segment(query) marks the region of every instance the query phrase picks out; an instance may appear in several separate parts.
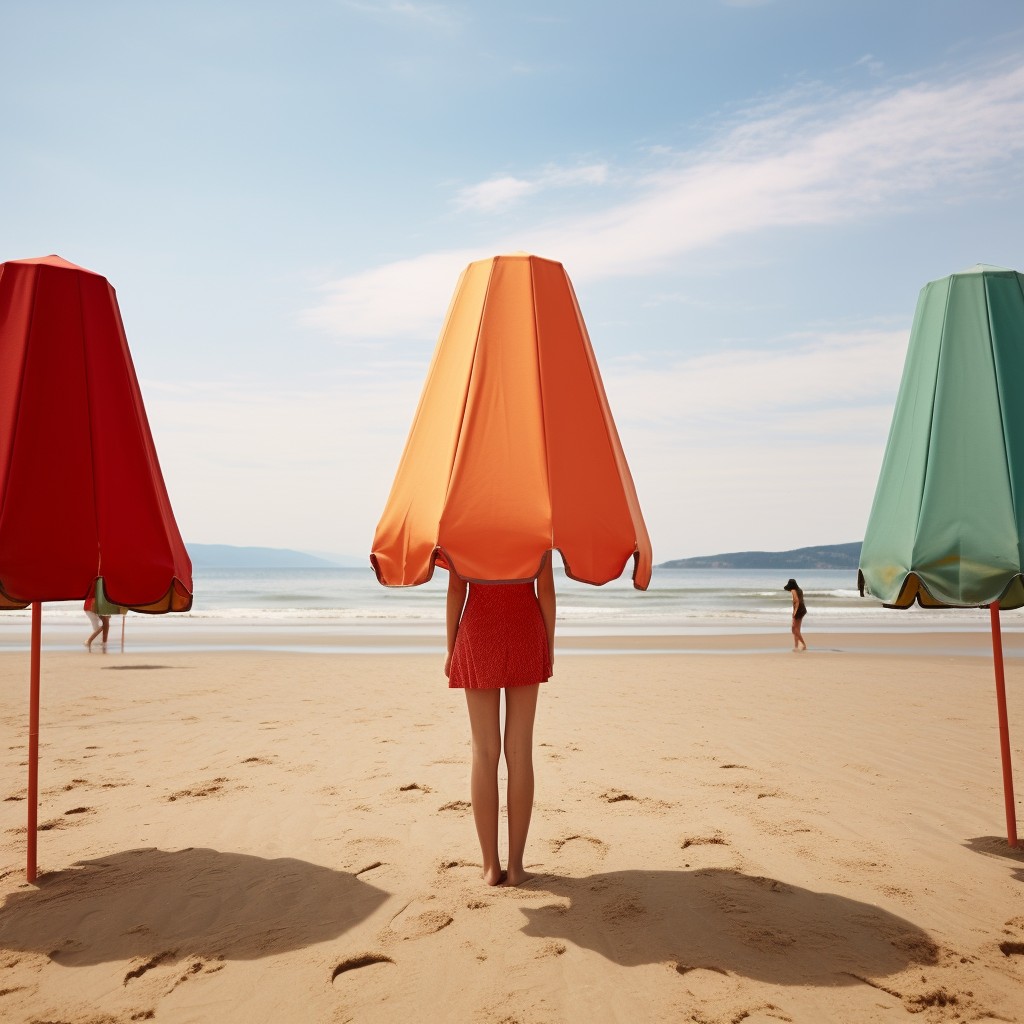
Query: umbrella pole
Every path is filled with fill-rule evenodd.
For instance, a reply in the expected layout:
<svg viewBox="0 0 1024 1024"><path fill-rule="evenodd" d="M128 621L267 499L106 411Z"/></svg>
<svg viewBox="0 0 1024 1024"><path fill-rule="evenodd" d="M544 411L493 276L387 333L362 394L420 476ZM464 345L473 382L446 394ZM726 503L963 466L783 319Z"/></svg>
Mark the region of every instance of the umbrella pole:
<svg viewBox="0 0 1024 1024"><path fill-rule="evenodd" d="M27 863L26 878L29 883L34 883L37 873L37 855L38 770L39 714L41 623L41 606L39 601L32 603L31 638L29 732L27 819Z"/></svg>
<svg viewBox="0 0 1024 1024"><path fill-rule="evenodd" d="M999 608L999 604L997 600L990 605L990 610L999 728L999 732L1008 843L1012 847L1018 846L1014 800L1011 759L1005 689Z"/></svg>
<svg viewBox="0 0 1024 1024"><path fill-rule="evenodd" d="M125 632L126 616L126 612L122 612L122 619L121 642L121 652L123 655L125 648Z"/></svg>

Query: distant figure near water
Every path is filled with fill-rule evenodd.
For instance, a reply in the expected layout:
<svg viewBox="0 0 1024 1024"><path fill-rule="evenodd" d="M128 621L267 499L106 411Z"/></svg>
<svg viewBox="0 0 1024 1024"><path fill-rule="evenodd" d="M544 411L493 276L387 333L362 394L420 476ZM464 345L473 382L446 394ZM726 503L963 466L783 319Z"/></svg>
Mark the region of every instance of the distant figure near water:
<svg viewBox="0 0 1024 1024"><path fill-rule="evenodd" d="M93 632L83 644L91 654L92 642L102 633L102 651L106 653L110 621L110 614L99 614L96 609L95 589L85 600L84 609L93 627Z"/></svg>
<svg viewBox="0 0 1024 1024"><path fill-rule="evenodd" d="M807 646L802 635L802 620L807 612L803 591L792 577L783 588L791 593L793 605L791 630L794 642L794 651L806 650Z"/></svg>

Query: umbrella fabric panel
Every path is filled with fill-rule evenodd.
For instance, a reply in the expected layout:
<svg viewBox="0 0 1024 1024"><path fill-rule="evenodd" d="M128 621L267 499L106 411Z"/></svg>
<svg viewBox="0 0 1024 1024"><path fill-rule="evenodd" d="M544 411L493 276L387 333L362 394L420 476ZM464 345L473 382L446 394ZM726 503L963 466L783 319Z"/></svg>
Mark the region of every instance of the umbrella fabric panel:
<svg viewBox="0 0 1024 1024"><path fill-rule="evenodd" d="M928 606L980 606L999 600L1004 608L1018 607L1024 600L1021 584L1021 514L1016 497L1024 494L1024 485L1015 455L1024 455L1023 413L1015 396L1024 366L1024 305L1017 274L987 270L956 275L930 284L922 291L887 449L861 555L861 568L868 590L886 603L904 607L916 600Z"/></svg>
<svg viewBox="0 0 1024 1024"><path fill-rule="evenodd" d="M534 304L521 301L531 290L529 261L522 260L494 261L479 324L479 338L470 372L466 408L445 505L439 524L438 541L448 560L465 579L530 580L539 572L543 556L552 546L551 507L547 470Z"/></svg>
<svg viewBox="0 0 1024 1024"><path fill-rule="evenodd" d="M933 415L935 389L949 278L926 286L919 297L892 423L861 553L861 569L869 591L887 603L900 603L900 592L912 564L925 477Z"/></svg>
<svg viewBox="0 0 1024 1024"><path fill-rule="evenodd" d="M630 557L638 557L638 581L643 589L650 580L650 561L641 566L637 551L649 551L650 544L633 484L607 400L599 368L571 283L559 265L539 260L532 264L537 305L552 312L539 327L539 364L544 383L544 421L554 527L552 545L561 552L568 575L582 580L618 578Z"/></svg>
<svg viewBox="0 0 1024 1024"><path fill-rule="evenodd" d="M993 355L993 338L990 333L982 278L978 275L959 275L952 280L936 381L936 404L917 538L913 552L913 564L933 596L950 605L984 605L1000 597L1006 577L1019 571L1015 525Z"/></svg>
<svg viewBox="0 0 1024 1024"><path fill-rule="evenodd" d="M99 574L103 577L107 595L113 603L142 610L181 610L183 581L191 581L191 564L174 520L113 289L104 279L82 279L84 346L91 399L90 408L96 485L95 492L100 555Z"/></svg>
<svg viewBox="0 0 1024 1024"><path fill-rule="evenodd" d="M23 605L33 599L84 598L98 572L98 551L88 397L82 385L85 373L82 345L82 315L77 273L35 265L26 269L9 263L3 267L4 334L0 336L5 384L5 417L1 424L0 449L5 452L0 513L0 587L11 602Z"/></svg>
<svg viewBox="0 0 1024 1024"><path fill-rule="evenodd" d="M1024 556L1021 545L1024 537L1024 277L1016 273L990 274L983 277L993 342L993 350L1006 456L1006 464L1015 516L1016 566L1024 566Z"/></svg>
<svg viewBox="0 0 1024 1024"><path fill-rule="evenodd" d="M374 537L371 561L381 582L395 587L421 584L431 577L438 540L437 527L443 511L465 411L469 380L477 343L477 331L489 278L489 266L474 262L460 277L432 360L389 498Z"/></svg>
<svg viewBox="0 0 1024 1024"><path fill-rule="evenodd" d="M103 577L109 598L117 604L145 611L185 610L191 603L191 565L173 518L112 288L104 278L50 256L42 260L8 262L0 267L0 370L3 376L0 413L0 587L5 606L22 606L32 600L83 599Z"/></svg>

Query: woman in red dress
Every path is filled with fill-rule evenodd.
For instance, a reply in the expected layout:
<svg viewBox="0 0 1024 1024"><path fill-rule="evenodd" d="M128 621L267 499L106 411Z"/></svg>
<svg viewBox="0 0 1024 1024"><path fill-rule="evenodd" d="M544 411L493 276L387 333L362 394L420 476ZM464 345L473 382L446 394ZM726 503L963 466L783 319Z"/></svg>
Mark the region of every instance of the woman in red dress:
<svg viewBox="0 0 1024 1024"><path fill-rule="evenodd" d="M471 795L474 818L483 858L483 878L488 885L520 885L526 878L523 859L534 799L534 778L532 758L533 729L540 682L548 680L552 671L556 602L550 554L534 583L474 583L468 584L450 570L447 603L447 656L444 669L451 688L464 688L472 733ZM498 845L499 798L496 769L504 748L507 776L508 862L506 871L501 866ZM500 723L500 694L505 691L505 725L503 738Z"/></svg>

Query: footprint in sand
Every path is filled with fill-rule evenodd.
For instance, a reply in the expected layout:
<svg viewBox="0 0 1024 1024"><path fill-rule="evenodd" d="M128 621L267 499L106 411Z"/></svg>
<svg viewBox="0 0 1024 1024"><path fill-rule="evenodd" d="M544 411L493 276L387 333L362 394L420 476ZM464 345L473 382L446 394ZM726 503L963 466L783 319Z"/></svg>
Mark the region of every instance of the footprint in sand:
<svg viewBox="0 0 1024 1024"><path fill-rule="evenodd" d="M565 866L576 872L585 873L594 869L606 858L609 849L608 844L596 837L585 834L573 833L550 841L554 853L558 855L560 866Z"/></svg>
<svg viewBox="0 0 1024 1024"><path fill-rule="evenodd" d="M37 826L39 831L61 830L71 827L72 823L68 822L63 818L56 818L45 821ZM17 831L25 831L23 828Z"/></svg>
<svg viewBox="0 0 1024 1024"><path fill-rule="evenodd" d="M438 808L438 812L449 811L469 812L473 806L468 801L462 800L455 800L447 803Z"/></svg>
<svg viewBox="0 0 1024 1024"><path fill-rule="evenodd" d="M535 955L535 959L544 959L556 957L564 955L567 950L566 944L558 941L550 940L543 945Z"/></svg>
<svg viewBox="0 0 1024 1024"><path fill-rule="evenodd" d="M601 794L600 799L609 804L629 804L649 812L660 813L671 808L671 804L661 800L636 796L630 793L613 788Z"/></svg>
<svg viewBox="0 0 1024 1024"><path fill-rule="evenodd" d="M378 860L373 862L362 868L353 872L354 877L358 877L386 866L384 862Z"/></svg>
<svg viewBox="0 0 1024 1024"><path fill-rule="evenodd" d="M601 794L601 799L608 803L633 802L637 802L638 798L629 793L621 791L615 789L611 789Z"/></svg>
<svg viewBox="0 0 1024 1024"><path fill-rule="evenodd" d="M211 974L222 970L226 965L221 956L212 961L208 961L198 957L191 957L186 969L167 990L168 994L182 984L200 974Z"/></svg>
<svg viewBox="0 0 1024 1024"><path fill-rule="evenodd" d="M713 845L718 845L722 846L729 845L728 840L718 831L709 835L685 837L681 843L681 849L686 849L694 846Z"/></svg>
<svg viewBox="0 0 1024 1024"><path fill-rule="evenodd" d="M453 917L442 909L424 909L423 903L418 900L414 900L396 914L384 931L404 940L419 939L440 931L453 923Z"/></svg>
<svg viewBox="0 0 1024 1024"><path fill-rule="evenodd" d="M331 978L333 984L339 977L352 971L381 964L386 965L395 965L395 961L390 957L384 954L374 953L364 953L346 959L337 964L333 971Z"/></svg>
<svg viewBox="0 0 1024 1024"><path fill-rule="evenodd" d="M181 799L190 798L200 798L214 795L222 791L224 787L230 780L224 777L219 777L206 784L202 784L170 794L167 799L170 803Z"/></svg>
<svg viewBox="0 0 1024 1024"><path fill-rule="evenodd" d="M146 960L139 963L125 974L123 985L127 986L129 982L141 978L144 974L166 962L174 960L177 955L177 950L166 950Z"/></svg>

